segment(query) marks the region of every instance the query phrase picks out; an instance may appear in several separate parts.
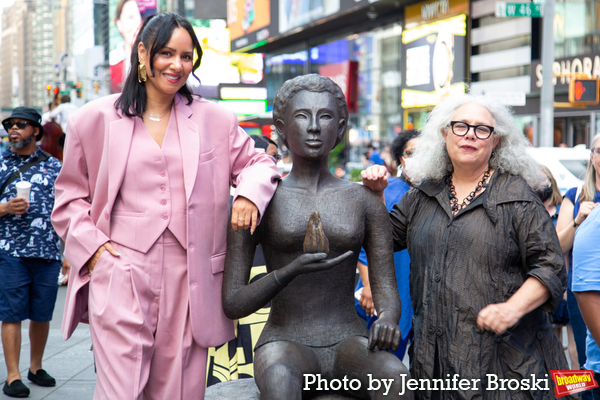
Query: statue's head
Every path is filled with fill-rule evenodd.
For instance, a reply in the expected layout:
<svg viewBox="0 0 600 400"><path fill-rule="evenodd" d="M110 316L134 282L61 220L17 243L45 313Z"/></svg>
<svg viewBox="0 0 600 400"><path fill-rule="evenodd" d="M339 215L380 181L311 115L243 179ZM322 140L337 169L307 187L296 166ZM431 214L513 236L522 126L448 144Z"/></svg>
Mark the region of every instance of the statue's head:
<svg viewBox="0 0 600 400"><path fill-rule="evenodd" d="M307 135L303 142L316 151L320 146L318 142L322 142L324 151L328 154L342 139L346 131L348 118L348 109L345 97L340 87L330 79L316 74L309 74L290 79L283 84L276 96L273 109L273 117L275 126L279 136L292 153L295 153L291 136Z"/></svg>

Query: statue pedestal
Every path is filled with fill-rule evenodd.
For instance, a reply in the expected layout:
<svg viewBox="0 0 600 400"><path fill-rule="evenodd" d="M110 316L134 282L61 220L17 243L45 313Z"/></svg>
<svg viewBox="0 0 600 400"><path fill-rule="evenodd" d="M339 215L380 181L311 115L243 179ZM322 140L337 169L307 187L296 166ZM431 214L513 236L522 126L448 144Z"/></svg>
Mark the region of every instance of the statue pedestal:
<svg viewBox="0 0 600 400"><path fill-rule="evenodd" d="M239 379L216 384L206 388L204 400L260 400L260 393L258 388L255 383L254 379ZM324 394L313 398L313 400L356 400L358 398L334 394Z"/></svg>

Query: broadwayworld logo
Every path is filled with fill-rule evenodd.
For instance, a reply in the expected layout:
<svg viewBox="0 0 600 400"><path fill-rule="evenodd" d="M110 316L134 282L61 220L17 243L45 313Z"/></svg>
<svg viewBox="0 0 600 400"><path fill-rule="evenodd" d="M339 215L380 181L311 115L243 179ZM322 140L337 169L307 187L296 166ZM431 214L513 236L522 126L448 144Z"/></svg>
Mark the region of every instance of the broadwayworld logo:
<svg viewBox="0 0 600 400"><path fill-rule="evenodd" d="M555 388L554 388L556 397L560 397L596 388L600 385L595 380L593 371L585 370L578 371L568 370L552 370L551 373L552 378L555 384Z"/></svg>

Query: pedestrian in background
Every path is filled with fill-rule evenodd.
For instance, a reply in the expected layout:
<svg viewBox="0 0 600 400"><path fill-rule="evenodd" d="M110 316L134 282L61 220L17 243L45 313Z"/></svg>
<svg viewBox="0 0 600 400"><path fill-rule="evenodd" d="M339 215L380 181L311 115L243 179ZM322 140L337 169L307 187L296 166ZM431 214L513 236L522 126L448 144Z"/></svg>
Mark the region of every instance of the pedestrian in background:
<svg viewBox="0 0 600 400"><path fill-rule="evenodd" d="M575 234L573 249L573 280L572 287L583 318L588 328L586 338L586 362L583 368L594 371L596 381L600 381L600 349L598 345L600 341L600 253L598 245L600 241L600 206L592 210ZM595 388L588 392L592 395L593 400L600 400L600 388ZM600 154L593 156L597 168L600 164Z"/></svg>
<svg viewBox="0 0 600 400"><path fill-rule="evenodd" d="M539 198L530 190L542 188L545 180L537 164L525 151L529 145L507 107L488 98L466 95L447 96L429 115L414 154L407 162L407 172L416 189L406 194L390 213L394 234L394 251L408 248L411 259L411 297L415 315L411 362L412 379L445 379L448 374L457 374L462 378L479 378L482 385L475 389L453 391L454 399L493 398L499 399L524 398L549 399L552 392L520 387L516 390L485 392L495 377L518 380L533 375L540 378L550 376L550 370L568 368L562 347L552 329L547 312L554 311L560 302L567 283L564 261L555 229ZM385 168L375 166L363 172L363 182L384 200ZM441 397L439 392L419 391L414 393L417 399L433 399Z"/></svg>
<svg viewBox="0 0 600 400"><path fill-rule="evenodd" d="M592 151L582 186L569 189L563 199L556 228L563 252L567 255L569 260L568 271L567 303L570 321L574 333L579 365L583 366L586 362L586 341L587 329L583 319L575 296L572 291L572 272L573 259L572 248L576 231L590 213L600 203L600 154L595 154L600 151L600 133L592 138L591 145ZM582 396L584 400L592 399L589 392L584 392Z"/></svg>
<svg viewBox="0 0 600 400"><path fill-rule="evenodd" d="M190 22L175 14L165 13L147 17L140 28L131 57L131 70L121 94L104 97L87 104L71 116L68 128L63 169L56 183L57 198L52 222L65 242L65 256L72 263L63 322L64 339L69 338L79 322L89 322L97 372L95 400L169 399L202 399L204 395L208 347L220 345L234 337L233 322L225 317L221 301L222 278L225 258L230 186L236 187L230 221L234 230L255 229L277 185L279 173L271 157L255 150L253 141L238 125L235 115L213 103L193 96L185 81L200 64L202 51Z"/></svg>
<svg viewBox="0 0 600 400"><path fill-rule="evenodd" d="M67 130L68 119L70 115L78 109L77 106L71 103L71 97L67 94L63 94L60 99L60 103L57 107L50 111L49 116L50 118L60 125L63 132L66 132Z"/></svg>
<svg viewBox="0 0 600 400"><path fill-rule="evenodd" d="M54 203L54 184L61 168L60 162L37 147L36 143L44 134L40 116L33 108L17 107L2 123L8 134L10 148L4 151L0 159L0 211L0 305L0 320L2 324L2 341L7 369L7 379L2 391L10 397L27 397L31 391L23 383L19 368L21 345L21 321L29 318L30 360L28 379L39 386L55 386L56 382L42 367L42 360L58 290L57 280L60 267L60 241L51 224L50 218ZM30 195L18 196L17 186L22 181L30 183Z"/></svg>

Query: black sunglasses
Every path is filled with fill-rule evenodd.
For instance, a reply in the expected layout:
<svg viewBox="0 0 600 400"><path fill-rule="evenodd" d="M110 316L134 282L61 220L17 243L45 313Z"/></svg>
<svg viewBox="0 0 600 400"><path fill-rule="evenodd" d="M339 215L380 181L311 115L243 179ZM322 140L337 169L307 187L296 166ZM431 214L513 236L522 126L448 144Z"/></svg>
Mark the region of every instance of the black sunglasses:
<svg viewBox="0 0 600 400"><path fill-rule="evenodd" d="M281 160L282 159L282 155L280 154L275 154L277 155L272 155L270 156L274 158L276 162Z"/></svg>
<svg viewBox="0 0 600 400"><path fill-rule="evenodd" d="M16 125L18 129L23 129L30 123L26 121L13 121L7 120L9 121L4 121L2 124L5 130L8 131L15 125Z"/></svg>
<svg viewBox="0 0 600 400"><path fill-rule="evenodd" d="M494 130L494 127L482 124L478 125L470 125L464 122L460 121L451 121L450 124L453 133L458 136L465 136L468 132L470 128L473 128L475 136L479 139L485 139L489 138Z"/></svg>

